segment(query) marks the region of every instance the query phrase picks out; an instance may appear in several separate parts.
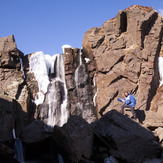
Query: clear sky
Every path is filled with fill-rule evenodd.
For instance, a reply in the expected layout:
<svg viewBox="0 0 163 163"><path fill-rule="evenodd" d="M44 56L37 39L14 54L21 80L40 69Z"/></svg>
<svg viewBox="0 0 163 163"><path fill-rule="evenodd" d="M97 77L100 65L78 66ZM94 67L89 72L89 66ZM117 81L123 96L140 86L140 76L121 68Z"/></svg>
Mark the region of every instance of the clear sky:
<svg viewBox="0 0 163 163"><path fill-rule="evenodd" d="M14 34L18 49L19 48L24 54L27 54L38 51L42 51L46 54L55 55L53 54L62 53L62 45L67 44L71 45L73 47L81 48L84 34L87 30L93 27L101 27L105 21L114 17L115 17L119 10L122 10L129 7L129 6L138 4L146 6L152 6L156 10L161 13L163 10L163 0L0 0L0 37L5 37Z"/></svg>

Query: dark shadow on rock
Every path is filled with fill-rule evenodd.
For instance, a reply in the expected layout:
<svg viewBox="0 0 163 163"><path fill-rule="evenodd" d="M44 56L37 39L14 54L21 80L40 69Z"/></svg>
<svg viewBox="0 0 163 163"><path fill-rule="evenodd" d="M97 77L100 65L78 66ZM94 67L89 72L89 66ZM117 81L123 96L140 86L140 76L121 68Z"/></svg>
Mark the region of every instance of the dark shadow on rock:
<svg viewBox="0 0 163 163"><path fill-rule="evenodd" d="M140 162L144 160L152 157L153 158L161 157L162 149L161 145L157 142L156 141L154 134L150 131L146 129L133 120L115 110L111 110L93 124L94 128L94 132L98 134L98 139L103 142L107 148L108 149L109 149L107 153L117 158L121 161L122 160L128 162L134 162L132 163Z"/></svg>
<svg viewBox="0 0 163 163"><path fill-rule="evenodd" d="M117 96L118 95L118 91L116 91L116 93L114 95L104 107L102 108L101 109L99 113L102 117L103 115L103 114L107 108L111 103Z"/></svg>
<svg viewBox="0 0 163 163"><path fill-rule="evenodd" d="M58 153L56 152L55 145L51 138L53 129L52 131L46 129L49 128L43 121L39 120L35 120L33 116L33 118L29 118L29 114L26 112L24 112L21 106L17 100L14 100L5 96L4 99L0 97L0 162L7 163L15 163L19 162L15 159L15 153L16 141L13 137L13 129L15 129L15 134L17 139L18 139L22 142L25 161L34 161L38 163L45 163L43 162L51 163L58 162L58 156L57 158ZM23 133L26 138L22 139L21 138Z"/></svg>
<svg viewBox="0 0 163 163"><path fill-rule="evenodd" d="M135 112L136 112L136 116L138 119L141 124L143 121L144 121L146 116L145 117L145 113L144 110L142 110L136 109Z"/></svg>
<svg viewBox="0 0 163 163"><path fill-rule="evenodd" d="M145 117L145 113L144 110L135 109L136 116L140 124L141 123L145 120L146 115ZM125 111L126 111L129 112L127 111L131 112L131 110L129 109L125 109ZM130 117L128 116L130 115L126 114L127 117ZM130 118L135 118L133 116Z"/></svg>

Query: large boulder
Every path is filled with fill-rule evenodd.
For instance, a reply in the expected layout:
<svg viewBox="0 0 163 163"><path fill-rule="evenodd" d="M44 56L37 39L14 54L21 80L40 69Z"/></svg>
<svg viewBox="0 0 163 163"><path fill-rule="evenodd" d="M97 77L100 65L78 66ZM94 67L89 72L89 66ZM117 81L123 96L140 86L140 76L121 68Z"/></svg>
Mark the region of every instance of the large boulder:
<svg viewBox="0 0 163 163"><path fill-rule="evenodd" d="M139 120L142 122L146 110L150 110L150 103L156 92L159 85L158 58L161 52L162 40L163 33L162 28L163 23L162 18L157 12L150 7L136 6L134 5L124 10L119 11L116 17L105 22L102 27L98 28L95 27L90 29L84 34L83 41L83 53L91 60L88 64L88 70L95 82L94 82L97 89L95 99L98 112L106 113L109 109L115 109L120 110L121 102L120 104L117 100L118 97L122 98L125 91L132 92L135 96L137 100L136 109L139 114Z"/></svg>
<svg viewBox="0 0 163 163"><path fill-rule="evenodd" d="M46 124L42 121L38 120L34 120L34 121L24 128L21 133L21 140L26 143L29 144L33 143L37 143L43 141L51 136L52 136L52 130L49 130Z"/></svg>
<svg viewBox="0 0 163 163"><path fill-rule="evenodd" d="M153 158L160 156L161 156L162 150L162 149L158 142L156 142L154 135L152 132L142 127L137 123L126 116L123 115L115 110L112 110L104 115L104 116L95 122L94 127L94 131L103 141L107 146L109 148L109 153L113 156L117 157L118 159L125 160L128 162L133 163L141 162L146 159Z"/></svg>
<svg viewBox="0 0 163 163"><path fill-rule="evenodd" d="M76 116L72 116L64 126L60 128L61 127L55 126L54 129L54 140L60 150L60 153L71 162L78 162L87 159L89 160L91 156L93 141L93 135L92 128L83 118Z"/></svg>

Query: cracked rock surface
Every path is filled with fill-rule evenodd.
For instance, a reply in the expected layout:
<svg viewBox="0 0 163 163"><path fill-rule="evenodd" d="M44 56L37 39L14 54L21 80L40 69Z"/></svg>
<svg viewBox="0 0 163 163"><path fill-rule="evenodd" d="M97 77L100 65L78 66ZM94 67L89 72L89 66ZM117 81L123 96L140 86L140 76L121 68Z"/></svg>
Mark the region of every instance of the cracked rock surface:
<svg viewBox="0 0 163 163"><path fill-rule="evenodd" d="M131 92L135 95L137 102L135 109L140 122L144 121L146 112L150 110L151 101L156 94L157 89L159 85L158 58L161 54L163 30L163 22L162 18L156 11L149 7L137 6L134 5L122 11L119 11L116 17L105 22L102 27L98 28L95 27L90 29L84 34L83 43L83 50L86 56L91 59L89 65L94 65L94 69L92 77L95 80L97 93L96 99L97 107L97 111L100 111L104 114L110 110L114 109L119 110L122 103L118 102L116 98L123 98L125 91Z"/></svg>

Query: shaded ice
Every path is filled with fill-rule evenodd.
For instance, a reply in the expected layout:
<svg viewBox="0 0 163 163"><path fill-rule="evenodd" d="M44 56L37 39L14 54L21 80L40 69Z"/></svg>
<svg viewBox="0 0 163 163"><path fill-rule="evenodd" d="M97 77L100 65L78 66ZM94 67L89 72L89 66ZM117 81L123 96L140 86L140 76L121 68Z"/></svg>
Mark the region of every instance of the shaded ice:
<svg viewBox="0 0 163 163"><path fill-rule="evenodd" d="M160 87L163 83L163 57L159 57L158 60L158 65L160 77Z"/></svg>

